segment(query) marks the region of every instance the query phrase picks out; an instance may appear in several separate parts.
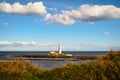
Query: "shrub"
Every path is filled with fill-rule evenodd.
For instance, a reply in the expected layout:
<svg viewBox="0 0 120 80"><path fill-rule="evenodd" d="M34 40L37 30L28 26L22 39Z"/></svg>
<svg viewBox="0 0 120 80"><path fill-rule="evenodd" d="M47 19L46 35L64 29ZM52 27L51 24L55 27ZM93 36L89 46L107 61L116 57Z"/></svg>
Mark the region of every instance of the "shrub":
<svg viewBox="0 0 120 80"><path fill-rule="evenodd" d="M54 69L46 70L42 68L32 65L27 61L12 61L4 62L0 62L0 80L120 80L120 52L118 51L111 51L107 53L106 56L100 57L95 61L94 62L90 62L88 61L83 64L81 64L69 63L64 66L55 68Z"/></svg>

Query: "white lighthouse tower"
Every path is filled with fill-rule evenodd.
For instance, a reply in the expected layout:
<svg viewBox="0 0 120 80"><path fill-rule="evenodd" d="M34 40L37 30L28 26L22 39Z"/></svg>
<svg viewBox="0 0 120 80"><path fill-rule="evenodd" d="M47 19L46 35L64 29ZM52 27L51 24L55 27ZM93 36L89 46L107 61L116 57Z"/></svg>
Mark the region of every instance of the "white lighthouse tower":
<svg viewBox="0 0 120 80"><path fill-rule="evenodd" d="M62 47L60 42L58 45L58 52L52 51L47 55L56 56L62 56L60 55L65 56L72 56L72 54L66 54L62 53Z"/></svg>
<svg viewBox="0 0 120 80"><path fill-rule="evenodd" d="M58 53L61 54L62 54L61 48L61 44L59 44L58 47Z"/></svg>

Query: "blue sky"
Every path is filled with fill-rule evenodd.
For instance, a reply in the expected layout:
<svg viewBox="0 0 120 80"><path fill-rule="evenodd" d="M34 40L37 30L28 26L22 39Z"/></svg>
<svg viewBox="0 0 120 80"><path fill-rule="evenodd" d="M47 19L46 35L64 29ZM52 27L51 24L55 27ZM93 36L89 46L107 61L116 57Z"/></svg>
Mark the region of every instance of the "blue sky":
<svg viewBox="0 0 120 80"><path fill-rule="evenodd" d="M4 1L0 0L0 51L30 51L42 51L46 50L49 51L53 50L57 50L57 47L58 43L62 43L62 49L65 50L86 51L104 51L112 49L120 49L120 4L119 6L120 2L119 0L6 0Z"/></svg>

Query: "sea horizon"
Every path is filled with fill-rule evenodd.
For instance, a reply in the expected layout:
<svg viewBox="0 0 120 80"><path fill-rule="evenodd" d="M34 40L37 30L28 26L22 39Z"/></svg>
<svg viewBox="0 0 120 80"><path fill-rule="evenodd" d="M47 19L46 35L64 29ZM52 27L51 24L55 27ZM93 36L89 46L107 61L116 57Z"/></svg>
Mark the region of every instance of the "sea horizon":
<svg viewBox="0 0 120 80"><path fill-rule="evenodd" d="M0 51L0 55L46 55L51 52L49 51ZM104 55L108 52L110 51L62 51L62 53L65 53L75 55L88 56L93 56ZM58 52L57 50L56 52Z"/></svg>

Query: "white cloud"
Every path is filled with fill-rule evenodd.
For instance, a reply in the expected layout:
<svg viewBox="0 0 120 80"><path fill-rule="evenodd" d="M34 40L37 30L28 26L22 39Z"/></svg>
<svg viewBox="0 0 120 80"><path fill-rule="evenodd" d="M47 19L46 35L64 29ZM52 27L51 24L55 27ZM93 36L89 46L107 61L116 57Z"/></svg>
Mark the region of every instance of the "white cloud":
<svg viewBox="0 0 120 80"><path fill-rule="evenodd" d="M32 46L36 47L40 47L51 46L55 46L57 44L53 42L39 43L34 41L28 42L16 42L4 41L0 41L0 47L34 47Z"/></svg>
<svg viewBox="0 0 120 80"><path fill-rule="evenodd" d="M57 11L57 8L46 8L49 10L53 11Z"/></svg>
<svg viewBox="0 0 120 80"><path fill-rule="evenodd" d="M45 21L48 21L50 23L56 23L66 25L70 25L75 23L76 22L82 22L93 23L97 21L109 20L118 19L120 18L120 8L118 8L113 5L93 5L93 6L86 4L82 5L78 8L80 9L74 10L74 9L70 11L66 10L67 11L62 11L62 14L54 14L56 15L47 14L45 18Z"/></svg>
<svg viewBox="0 0 120 80"><path fill-rule="evenodd" d="M60 15L57 14L52 16L51 14L47 14L45 17L45 21L48 21L48 23L56 23L66 25L70 25L74 23L76 21L71 18L66 14L58 14Z"/></svg>
<svg viewBox="0 0 120 80"><path fill-rule="evenodd" d="M23 5L18 2L17 2L13 4L7 3L8 2L4 2L0 3L0 11L7 13L11 13L23 15L33 15L34 14L39 15L43 15L47 13L46 8L43 4L43 2L33 2L35 3L30 2L25 5Z"/></svg>
<svg viewBox="0 0 120 80"><path fill-rule="evenodd" d="M104 32L104 35L110 35L112 33L108 32Z"/></svg>
<svg viewBox="0 0 120 80"><path fill-rule="evenodd" d="M0 45L12 44L12 42L6 41L0 41Z"/></svg>
<svg viewBox="0 0 120 80"><path fill-rule="evenodd" d="M8 26L9 24L6 22L3 23L4 26Z"/></svg>

